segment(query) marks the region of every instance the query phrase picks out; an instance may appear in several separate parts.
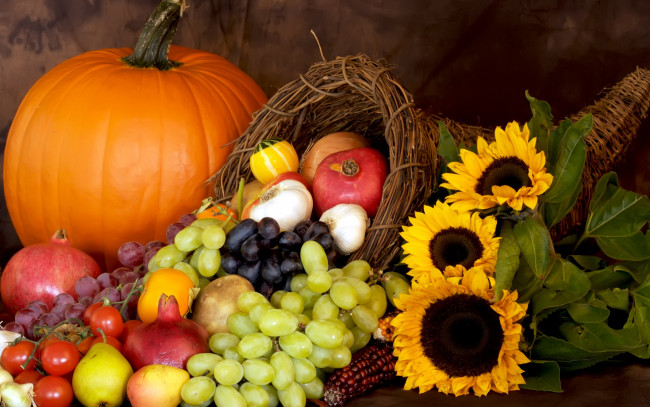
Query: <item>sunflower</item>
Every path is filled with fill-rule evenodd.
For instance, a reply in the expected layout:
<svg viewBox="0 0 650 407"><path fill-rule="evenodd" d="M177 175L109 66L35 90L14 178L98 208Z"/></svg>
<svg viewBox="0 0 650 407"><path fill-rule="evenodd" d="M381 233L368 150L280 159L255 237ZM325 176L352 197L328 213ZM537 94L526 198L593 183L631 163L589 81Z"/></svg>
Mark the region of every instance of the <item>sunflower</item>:
<svg viewBox="0 0 650 407"><path fill-rule="evenodd" d="M390 322L394 328L394 355L398 358L395 368L398 375L407 378L404 387L407 391L418 387L421 394L435 387L444 394L465 395L471 391L478 396L486 395L490 390L501 393L517 390L524 381L520 364L528 363L529 359L517 348L522 336L522 325L516 322L526 314L527 304L516 303L517 293L504 290L503 299L491 304L492 291L488 286L488 277L478 270L469 285L464 277L458 285L444 279L435 280L426 285L414 282L409 294L403 294L395 300L396 306L403 311Z"/></svg>
<svg viewBox="0 0 650 407"><path fill-rule="evenodd" d="M406 256L403 261L409 268L408 274L424 283L436 278L462 277L466 269L480 266L487 275L493 275L495 268L500 237L494 237L497 223L495 217L491 216L481 218L478 213L462 212L457 211L445 203L438 202L432 207L424 205L424 212L415 212L414 217L409 218L411 226L403 226L402 238L406 241L402 247Z"/></svg>
<svg viewBox="0 0 650 407"><path fill-rule="evenodd" d="M445 202L449 202L460 210L487 209L507 203L513 210L520 211L524 206L533 209L537 206L539 195L543 194L551 185L554 176L546 173L544 152L535 150L536 138L529 139L530 133L526 123L522 130L516 122L507 123L505 130L497 126L495 132L495 141L489 144L480 136L477 141L477 154L465 149L460 150L461 162L449 163L450 172L441 175L446 182L440 186L459 191L447 197Z"/></svg>

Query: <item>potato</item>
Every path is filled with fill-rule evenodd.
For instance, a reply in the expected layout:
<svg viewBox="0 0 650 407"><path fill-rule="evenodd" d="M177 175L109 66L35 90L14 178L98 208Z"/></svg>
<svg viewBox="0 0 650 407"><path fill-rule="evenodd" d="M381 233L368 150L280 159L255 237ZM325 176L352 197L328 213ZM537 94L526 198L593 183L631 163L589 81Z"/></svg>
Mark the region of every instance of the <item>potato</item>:
<svg viewBox="0 0 650 407"><path fill-rule="evenodd" d="M206 329L210 335L220 332L228 332L227 324L226 322L229 315L240 310L237 301L240 294L247 291L254 291L254 288L248 280L238 275L227 275L222 277L217 278L201 289L192 306L192 314L191 319L198 323Z"/></svg>

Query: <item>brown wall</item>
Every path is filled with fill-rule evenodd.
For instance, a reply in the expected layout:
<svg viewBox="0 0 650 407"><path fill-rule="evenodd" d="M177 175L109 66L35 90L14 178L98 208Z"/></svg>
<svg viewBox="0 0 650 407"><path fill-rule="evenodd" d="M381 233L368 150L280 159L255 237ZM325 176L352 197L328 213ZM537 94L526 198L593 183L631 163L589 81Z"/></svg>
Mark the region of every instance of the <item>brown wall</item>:
<svg viewBox="0 0 650 407"><path fill-rule="evenodd" d="M320 58L319 49L310 31L316 32L326 58L361 53L386 60L393 65L403 85L413 92L419 105L461 122L486 126L502 125L511 120L525 121L531 115L523 94L526 89L535 97L549 101L558 120L577 111L599 97L601 89L612 85L638 66L650 68L650 2L643 0L514 0L508 1L486 0L188 0L189 8L182 21L176 43L220 54L239 66L256 80L269 96ZM31 85L43 74L61 61L87 50L134 45L143 23L159 0L0 0L0 152L4 149L7 131L20 101ZM650 149L648 139L650 126L644 125L620 173L624 184L643 193L650 193L650 178L645 160ZM19 245L4 206L4 199L0 199L0 264Z"/></svg>

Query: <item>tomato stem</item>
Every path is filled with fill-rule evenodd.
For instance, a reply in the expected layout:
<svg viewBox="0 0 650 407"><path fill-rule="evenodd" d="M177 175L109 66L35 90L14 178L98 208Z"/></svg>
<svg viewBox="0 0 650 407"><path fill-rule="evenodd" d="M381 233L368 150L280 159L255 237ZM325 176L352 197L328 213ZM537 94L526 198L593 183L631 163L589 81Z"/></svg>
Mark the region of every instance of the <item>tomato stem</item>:
<svg viewBox="0 0 650 407"><path fill-rule="evenodd" d="M182 65L180 62L169 60L168 53L173 39L176 33L180 19L184 11L187 7L184 0L162 0L147 22L140 36L132 54L122 59L127 65L138 68L150 68L154 67L162 71L169 70Z"/></svg>

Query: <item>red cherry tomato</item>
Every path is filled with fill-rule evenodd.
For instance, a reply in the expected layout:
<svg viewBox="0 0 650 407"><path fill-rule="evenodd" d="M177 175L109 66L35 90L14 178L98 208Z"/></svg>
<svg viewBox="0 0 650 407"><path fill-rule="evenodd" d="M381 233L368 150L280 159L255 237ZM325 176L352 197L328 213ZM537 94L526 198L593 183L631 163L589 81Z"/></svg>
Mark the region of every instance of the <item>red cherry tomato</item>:
<svg viewBox="0 0 650 407"><path fill-rule="evenodd" d="M77 365L80 359L80 353L75 344L67 341L60 341L49 344L41 353L41 364L44 370L50 375L61 376L73 371Z"/></svg>
<svg viewBox="0 0 650 407"><path fill-rule="evenodd" d="M121 342L116 338L111 336L106 336L106 340L104 342L104 338L100 336L94 339L92 344L91 347L96 344L99 343L107 343L107 344L112 346L121 352L123 346Z"/></svg>
<svg viewBox="0 0 650 407"><path fill-rule="evenodd" d="M84 339L78 344L76 346L80 353L84 355L86 354L92 345L94 340L97 339L93 336L89 336Z"/></svg>
<svg viewBox="0 0 650 407"><path fill-rule="evenodd" d="M38 352L40 356L40 354L46 347L55 342L57 342L61 340L58 338L53 334L49 335L49 336L42 340L38 347L37 353Z"/></svg>
<svg viewBox="0 0 650 407"><path fill-rule="evenodd" d="M93 312L90 318L90 324L91 330L95 336L100 337L103 335L99 332L100 328L104 335L111 336L118 338L123 333L124 324L120 312L115 308L111 306L102 306Z"/></svg>
<svg viewBox="0 0 650 407"><path fill-rule="evenodd" d="M24 369L23 366L34 350L35 346L33 342L25 340L9 346L5 348L0 356L0 363L2 367L14 376L17 375L25 370L34 370L37 364L36 356L32 358Z"/></svg>
<svg viewBox="0 0 650 407"><path fill-rule="evenodd" d="M43 374L35 370L25 370L17 375L14 379L15 382L19 384L31 383L33 385L45 376Z"/></svg>
<svg viewBox="0 0 650 407"><path fill-rule="evenodd" d="M67 407L72 404L74 396L73 390L70 382L63 378L58 376L45 376L36 383L34 387L34 400L39 407Z"/></svg>
<svg viewBox="0 0 650 407"><path fill-rule="evenodd" d="M103 306L103 302L97 302L99 303L94 303L88 306L84 312L84 314L82 318L83 323L87 326L90 324L90 319L93 313L98 309Z"/></svg>
<svg viewBox="0 0 650 407"><path fill-rule="evenodd" d="M122 334L119 338L122 343L125 343L126 341L127 336L137 327L143 324L143 322L139 320L129 320L125 322L124 323L124 328Z"/></svg>

